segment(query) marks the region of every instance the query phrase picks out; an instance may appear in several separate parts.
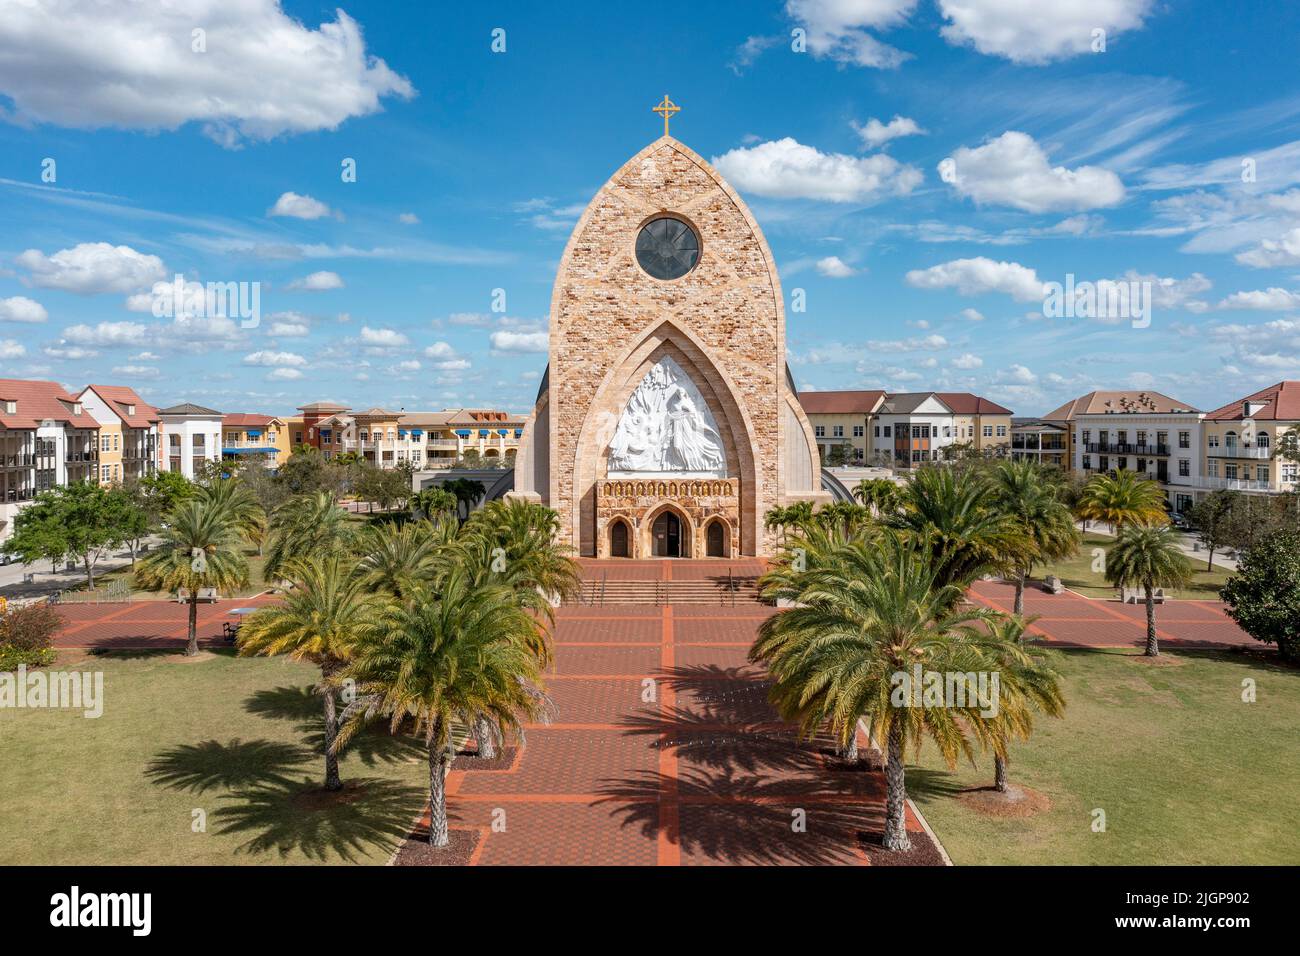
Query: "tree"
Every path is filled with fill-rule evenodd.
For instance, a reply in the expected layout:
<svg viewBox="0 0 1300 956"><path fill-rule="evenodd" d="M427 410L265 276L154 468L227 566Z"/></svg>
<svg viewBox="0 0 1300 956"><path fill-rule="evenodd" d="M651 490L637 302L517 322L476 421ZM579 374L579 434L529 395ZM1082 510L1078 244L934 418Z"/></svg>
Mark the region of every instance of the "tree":
<svg viewBox="0 0 1300 956"><path fill-rule="evenodd" d="M830 446L826 451L824 457L823 464L828 467L840 467L848 463L852 457L852 447L847 443L840 442Z"/></svg>
<svg viewBox="0 0 1300 956"><path fill-rule="evenodd" d="M336 498L348 479L348 466L326 460L318 450L310 446L300 445L277 469L276 478L291 495L308 494L327 492Z"/></svg>
<svg viewBox="0 0 1300 956"><path fill-rule="evenodd" d="M1015 578L1014 614L1023 616L1026 581L1036 563L1063 559L1075 553L1080 545L1080 536L1074 525L1071 512L1059 498L1057 484L1049 479L1034 461L1003 460L992 470L992 497L994 507L1013 522L1016 532L1016 542L1009 551Z"/></svg>
<svg viewBox="0 0 1300 956"><path fill-rule="evenodd" d="M94 589L94 569L106 551L124 544L136 531L139 514L129 495L119 487L110 489L88 480L39 492L34 502L15 515L13 536L5 545L5 550L20 556L27 563L42 557L55 561L66 555L75 555L83 565L88 588Z"/></svg>
<svg viewBox="0 0 1300 956"><path fill-rule="evenodd" d="M1027 740L1032 732L1035 713L1040 712L1056 717L1063 715L1064 699L1060 690L1058 674L1048 666L1044 651L1024 644L1024 632L1031 621L1019 616L999 616L988 623L993 640L985 648L996 658L999 677L998 712L988 719L998 726L990 736L995 762L995 790L1005 794L1008 789L1008 762L1007 744L1014 739Z"/></svg>
<svg viewBox="0 0 1300 956"><path fill-rule="evenodd" d="M1118 587L1143 587L1145 597L1147 625L1146 656L1158 656L1159 651L1155 619L1154 589L1159 588L1181 588L1191 582L1192 566L1178 546L1176 533L1167 525L1157 526L1130 523L1123 526L1106 556L1105 578Z"/></svg>
<svg viewBox="0 0 1300 956"><path fill-rule="evenodd" d="M1236 492L1224 489L1214 491L1194 504L1186 513L1185 517L1196 530L1198 539L1208 550L1207 571L1212 569L1215 550L1225 543L1229 534L1234 508L1241 496Z"/></svg>
<svg viewBox="0 0 1300 956"><path fill-rule="evenodd" d="M356 552L361 555L356 569L368 590L386 593L397 599L403 599L416 584L429 585L435 576L435 563L455 539L455 523L449 520L435 525L426 521L412 521L401 524L391 521L365 528L355 542Z"/></svg>
<svg viewBox="0 0 1300 956"><path fill-rule="evenodd" d="M1239 558L1237 571L1220 591L1230 617L1254 639L1266 644L1275 644L1283 657L1290 662L1300 662L1300 530L1274 531Z"/></svg>
<svg viewBox="0 0 1300 956"><path fill-rule="evenodd" d="M1124 527L1133 524L1151 525L1167 523L1164 494L1157 483L1135 472L1122 469L1112 475L1094 475L1085 486L1076 507L1076 512L1084 521L1095 520L1109 524L1116 533Z"/></svg>
<svg viewBox="0 0 1300 956"><path fill-rule="evenodd" d="M1293 462L1300 462L1300 428L1293 427L1278 438L1276 445L1275 456Z"/></svg>
<svg viewBox="0 0 1300 956"><path fill-rule="evenodd" d="M333 494L328 491L319 491L313 494L297 495L286 500L271 517L271 544L265 565L264 576L268 581L276 579L291 561L350 547L354 532L354 525L347 512L336 504Z"/></svg>
<svg viewBox="0 0 1300 956"><path fill-rule="evenodd" d="M783 560L763 578L764 595L794 604L763 622L749 659L766 664L773 680L770 698L784 719L795 721L809 736L827 724L838 741L846 742L861 718L867 721L874 737L887 745L885 845L891 851L911 848L905 826L906 788L904 750L930 737L951 767L960 754L973 759L973 741L989 745L1006 726L987 716L997 703L987 698L935 701L927 694L905 692L917 667L927 674L986 672L1013 649L1000 647L995 655L988 644L1001 639L982 625L993 614L960 606L961 586L941 583L928 550L902 533L884 533L878 540L854 539L808 559L804 571Z"/></svg>
<svg viewBox="0 0 1300 956"><path fill-rule="evenodd" d="M526 647L536 629L536 622L517 602L509 587L475 587L461 569L448 575L439 594L419 587L407 601L384 603L362 628L352 661L337 674L334 681L353 679L369 706L346 719L335 742L336 749L344 746L370 715L387 715L395 733L407 717L414 717L423 729L428 763L430 800L429 844L437 848L449 845L445 779L453 754L452 721L466 721L483 714L502 735L538 715L543 702L536 688L542 675L536 656Z"/></svg>
<svg viewBox="0 0 1300 956"><path fill-rule="evenodd" d="M337 703L331 679L350 659L361 628L370 611L369 585L363 576L352 572L351 559L336 552L291 562L283 571L296 585L285 596L282 603L260 609L246 619L239 629L238 642L240 655L287 655L290 659L309 662L320 668L322 678L315 690L322 696L325 738L325 789L336 790L342 788L335 742L338 732Z"/></svg>
<svg viewBox="0 0 1300 956"><path fill-rule="evenodd" d="M881 517L894 513L901 506L902 490L896 482L888 479L864 479L853 489L853 494L861 504L870 508L874 516Z"/></svg>
<svg viewBox="0 0 1300 956"><path fill-rule="evenodd" d="M248 565L240 549L240 533L230 512L214 502L194 499L182 502L169 517L168 526L163 533L163 545L140 560L135 572L136 581L142 588L158 591L188 589L188 639L185 656L197 655L197 610L200 588L217 588L218 593L248 584Z"/></svg>
<svg viewBox="0 0 1300 956"><path fill-rule="evenodd" d="M455 496L458 504L458 513L461 521L467 520L475 504L480 501L486 492L484 485L480 482L472 479L458 478L443 483L442 488Z"/></svg>
<svg viewBox="0 0 1300 956"><path fill-rule="evenodd" d="M412 495L410 505L413 511L426 518L434 520L441 516L455 516L458 505L455 495L438 486L430 486L424 488Z"/></svg>
<svg viewBox="0 0 1300 956"><path fill-rule="evenodd" d="M990 507L990 485L978 471L927 466L916 470L903 490L902 510L888 517L887 524L910 535L930 553L930 564L940 585L957 585L964 589L979 575L1006 568L1007 558L1020 539L1015 522Z"/></svg>

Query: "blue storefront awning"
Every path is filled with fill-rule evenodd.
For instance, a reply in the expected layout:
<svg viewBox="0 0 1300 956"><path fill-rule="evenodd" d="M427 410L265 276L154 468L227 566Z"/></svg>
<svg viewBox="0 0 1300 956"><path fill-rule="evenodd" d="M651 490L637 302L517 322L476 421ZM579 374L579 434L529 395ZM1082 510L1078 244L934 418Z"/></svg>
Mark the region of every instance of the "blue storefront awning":
<svg viewBox="0 0 1300 956"><path fill-rule="evenodd" d="M479 432L480 437L486 437L490 435L490 430L486 429L480 429Z"/></svg>
<svg viewBox="0 0 1300 956"><path fill-rule="evenodd" d="M463 437L468 437L471 435L471 431L467 429L457 429L456 432L457 435Z"/></svg>
<svg viewBox="0 0 1300 956"><path fill-rule="evenodd" d="M223 447L223 455L260 454L276 454L279 450L273 446L266 446L262 447Z"/></svg>
<svg viewBox="0 0 1300 956"><path fill-rule="evenodd" d="M414 437L420 437L423 435L423 431L419 429L412 429L410 434Z"/></svg>
<svg viewBox="0 0 1300 956"><path fill-rule="evenodd" d="M515 437L521 437L523 429L522 428L518 428L514 430Z"/></svg>
<svg viewBox="0 0 1300 956"><path fill-rule="evenodd" d="M502 436L507 436L509 433L508 429L498 429L498 434Z"/></svg>

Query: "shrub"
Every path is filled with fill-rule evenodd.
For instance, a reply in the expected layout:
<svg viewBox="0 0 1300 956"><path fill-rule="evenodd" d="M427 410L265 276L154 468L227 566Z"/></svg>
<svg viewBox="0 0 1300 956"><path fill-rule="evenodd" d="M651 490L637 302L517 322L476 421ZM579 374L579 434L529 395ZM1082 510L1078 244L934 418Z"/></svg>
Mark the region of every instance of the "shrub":
<svg viewBox="0 0 1300 956"><path fill-rule="evenodd" d="M29 667L46 666L54 663L56 654L53 648L49 648L30 650L22 649L8 645L0 645L0 672L13 672L21 665L25 665Z"/></svg>
<svg viewBox="0 0 1300 956"><path fill-rule="evenodd" d="M1300 661L1300 531L1278 531L1269 535L1246 552L1238 563L1238 570L1220 592L1232 619L1257 641L1268 644L1276 644L1282 656L1292 661Z"/></svg>
<svg viewBox="0 0 1300 956"><path fill-rule="evenodd" d="M0 616L0 646L10 647L22 651L34 651L47 650L52 647L54 636L62 625L62 619L52 608L44 604L33 604L23 607L12 607Z"/></svg>

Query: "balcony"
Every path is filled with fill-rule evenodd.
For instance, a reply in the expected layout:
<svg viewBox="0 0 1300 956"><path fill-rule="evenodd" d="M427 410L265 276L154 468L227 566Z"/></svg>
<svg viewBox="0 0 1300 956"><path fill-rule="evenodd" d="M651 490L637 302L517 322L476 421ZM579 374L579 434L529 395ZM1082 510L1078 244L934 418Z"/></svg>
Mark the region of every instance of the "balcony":
<svg viewBox="0 0 1300 956"><path fill-rule="evenodd" d="M95 452L67 452L65 462L69 464L82 463L90 463L98 461L98 454Z"/></svg>
<svg viewBox="0 0 1300 956"><path fill-rule="evenodd" d="M1191 487L1207 489L1220 489L1242 491L1276 491L1282 489L1270 482L1247 479L1236 479L1202 476L1196 478L1184 479L1184 483Z"/></svg>
<svg viewBox="0 0 1300 956"><path fill-rule="evenodd" d="M1085 450L1092 454L1109 454L1132 455L1146 457L1161 457L1170 455L1170 450L1168 444L1140 444L1093 442L1086 445Z"/></svg>
<svg viewBox="0 0 1300 956"><path fill-rule="evenodd" d="M31 468L35 466L36 456L30 453L0 455L0 467L5 468Z"/></svg>
<svg viewBox="0 0 1300 956"><path fill-rule="evenodd" d="M1215 458L1244 459L1267 460L1271 457L1272 446L1261 446L1237 444L1232 445L1216 446L1208 448L1207 453L1208 457Z"/></svg>

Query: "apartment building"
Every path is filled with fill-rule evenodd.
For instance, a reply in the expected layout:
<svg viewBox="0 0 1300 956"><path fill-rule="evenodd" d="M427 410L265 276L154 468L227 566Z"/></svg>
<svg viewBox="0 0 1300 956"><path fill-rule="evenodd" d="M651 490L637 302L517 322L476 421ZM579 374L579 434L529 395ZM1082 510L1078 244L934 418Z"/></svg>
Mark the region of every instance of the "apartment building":
<svg viewBox="0 0 1300 956"><path fill-rule="evenodd" d="M886 394L883 390L841 390L837 391L806 391L799 394L799 400L813 427L818 450L824 463L832 449L838 446L847 446L849 450L847 457L850 462L864 464L872 451L868 431L871 417L884 401Z"/></svg>
<svg viewBox="0 0 1300 956"><path fill-rule="evenodd" d="M290 423L277 417L252 413L234 413L223 416L221 424L221 457L228 460L245 459L256 459L271 468L278 467L292 452Z"/></svg>
<svg viewBox="0 0 1300 956"><path fill-rule="evenodd" d="M189 480L194 480L205 462L219 462L222 456L222 413L193 403L182 403L158 410L163 451L162 470L180 473Z"/></svg>
<svg viewBox="0 0 1300 956"><path fill-rule="evenodd" d="M1003 454L1010 450L1012 410L972 393L937 392L889 393L871 418L870 427L871 450L868 463L890 463L899 468L909 468L922 463L947 460L966 449L985 455Z"/></svg>
<svg viewBox="0 0 1300 956"><path fill-rule="evenodd" d="M317 447L329 458L354 452L365 461L380 468L391 468L408 461L416 468L423 470L449 467L472 450L485 461L500 461L512 466L525 423L524 416L488 409L458 409L429 413L411 413L374 408L364 412L341 411L315 421Z"/></svg>
<svg viewBox="0 0 1300 956"><path fill-rule="evenodd" d="M1068 423L1072 434L1072 467L1086 477L1123 470L1137 471L1160 483L1172 511L1182 512L1195 503L1197 488L1204 488L1204 457L1202 449L1202 421L1204 413L1178 400L1151 390L1094 391L1069 402L1043 417L1047 421Z"/></svg>
<svg viewBox="0 0 1300 956"><path fill-rule="evenodd" d="M99 424L79 400L56 382L0 379L0 542L11 535L15 516L40 491L59 485L97 478Z"/></svg>
<svg viewBox="0 0 1300 956"><path fill-rule="evenodd" d="M140 478L156 473L160 466L159 416L158 409L146 403L128 386L89 385L76 398L99 425L99 480L106 484L132 478Z"/></svg>
<svg viewBox="0 0 1300 956"><path fill-rule="evenodd" d="M1012 418L1010 453L1012 460L1031 460L1044 465L1051 465L1066 471L1070 469L1070 447L1069 428L1065 423L1029 418Z"/></svg>
<svg viewBox="0 0 1300 956"><path fill-rule="evenodd" d="M320 432L321 423L342 415L346 415L350 409L344 406L329 402L313 402L296 409L301 413L301 427L290 426L293 446L306 445L325 451ZM334 431L334 425L326 425L327 430Z"/></svg>
<svg viewBox="0 0 1300 956"><path fill-rule="evenodd" d="M1276 455L1279 441L1290 432L1300 432L1300 381L1293 380L1280 382L1207 413L1203 420L1205 471L1198 487L1210 490L1221 488L1256 494L1279 493L1300 490L1300 463Z"/></svg>

